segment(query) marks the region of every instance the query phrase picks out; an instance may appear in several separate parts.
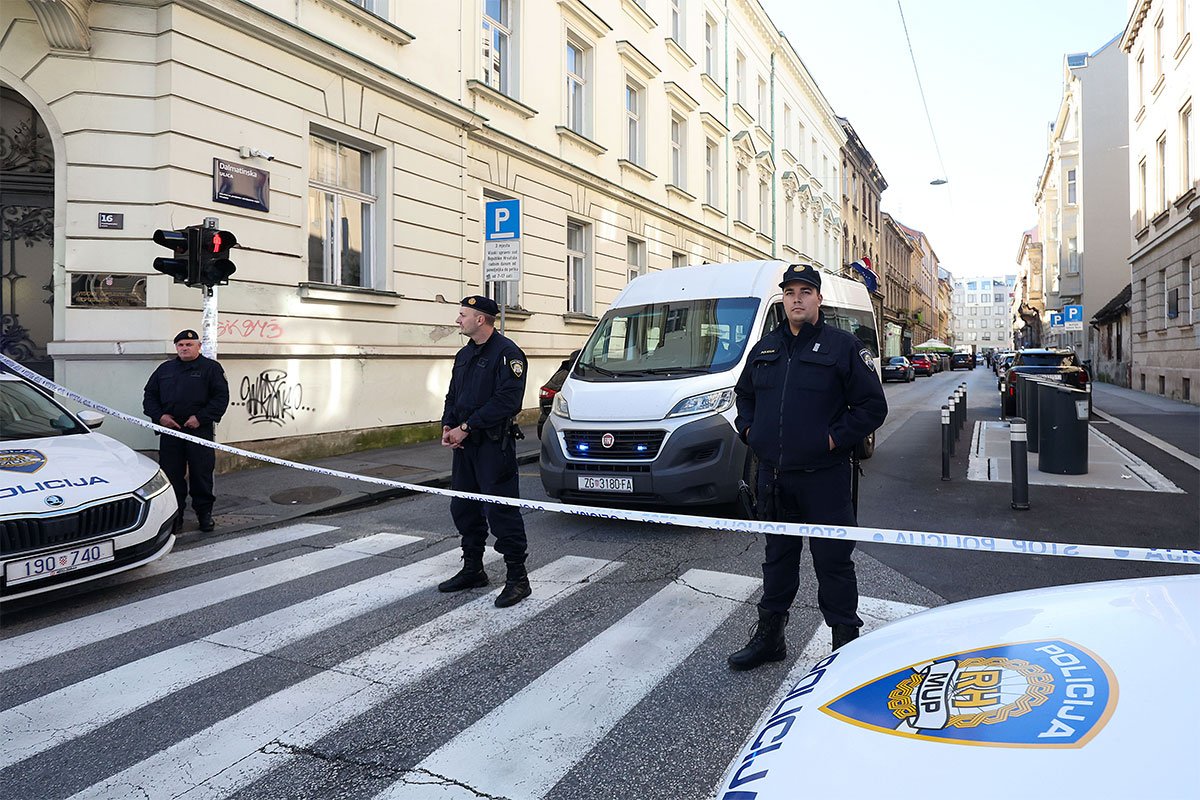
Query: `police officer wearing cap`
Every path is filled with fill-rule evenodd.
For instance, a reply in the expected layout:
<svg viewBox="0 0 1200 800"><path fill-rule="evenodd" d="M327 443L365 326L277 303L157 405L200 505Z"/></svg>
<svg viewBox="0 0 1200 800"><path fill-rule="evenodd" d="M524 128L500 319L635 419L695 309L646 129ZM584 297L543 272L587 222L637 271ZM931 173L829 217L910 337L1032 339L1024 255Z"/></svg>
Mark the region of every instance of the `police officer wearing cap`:
<svg viewBox="0 0 1200 800"><path fill-rule="evenodd" d="M177 357L159 365L150 377L144 389L143 411L155 423L211 442L215 435L215 424L220 421L229 404L229 388L223 369L217 362L201 355L200 338L195 330L185 329L175 336L174 341ZM214 530L212 511L215 500L213 489L215 452L212 448L168 435L161 435L159 443L159 464L172 484L178 501L179 511L174 524L174 532L178 533L182 526L182 518L189 489L200 530L206 532Z"/></svg>
<svg viewBox="0 0 1200 800"><path fill-rule="evenodd" d="M442 419L443 430L442 445L453 448L452 489L468 492L515 498L520 494L514 438L520 433L514 422L522 407L526 382L526 357L518 346L494 328L498 307L493 299L476 295L463 298L457 320L460 333L471 340L456 355ZM525 566L527 544L522 516L516 507L457 498L451 500L451 514L461 537L464 565L460 571L437 587L444 593L487 586L488 578L482 564L489 529L495 537L494 548L504 556L507 569L506 585L495 601L497 607L512 606L532 594Z"/></svg>
<svg viewBox="0 0 1200 800"><path fill-rule="evenodd" d="M872 355L853 335L826 323L821 309L821 275L813 266L796 264L786 269L781 284L786 321L755 344L736 386L736 429L758 459L757 510L760 519L828 525L856 525L851 496L851 450L884 422L888 408ZM758 622L747 645L727 658L732 669L748 669L787 657L784 633L791 605L799 589L799 566L804 540L797 536L765 534L764 591L758 606ZM831 630L834 649L857 637L862 622L857 613L858 591L853 559L854 541L809 537L818 586L818 607Z"/></svg>

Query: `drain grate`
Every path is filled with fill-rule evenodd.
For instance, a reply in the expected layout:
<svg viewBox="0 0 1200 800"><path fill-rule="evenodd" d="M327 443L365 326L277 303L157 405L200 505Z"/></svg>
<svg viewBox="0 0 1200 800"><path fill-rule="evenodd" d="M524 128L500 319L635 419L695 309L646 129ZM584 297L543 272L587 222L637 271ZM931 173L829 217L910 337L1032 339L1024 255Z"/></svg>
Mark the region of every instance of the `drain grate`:
<svg viewBox="0 0 1200 800"><path fill-rule="evenodd" d="M299 487L275 493L269 497L272 502L279 505L306 505L320 503L337 497L342 494L341 490L331 486L319 485L313 486Z"/></svg>

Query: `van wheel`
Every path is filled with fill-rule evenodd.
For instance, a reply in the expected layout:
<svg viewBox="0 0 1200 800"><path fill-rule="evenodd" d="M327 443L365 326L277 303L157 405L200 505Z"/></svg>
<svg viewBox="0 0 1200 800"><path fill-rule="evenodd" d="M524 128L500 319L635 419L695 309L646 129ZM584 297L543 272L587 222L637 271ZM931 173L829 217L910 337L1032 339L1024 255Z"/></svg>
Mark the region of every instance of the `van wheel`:
<svg viewBox="0 0 1200 800"><path fill-rule="evenodd" d="M875 432L872 432L870 435L856 445L856 453L859 460L865 460L869 459L873 456L875 449Z"/></svg>

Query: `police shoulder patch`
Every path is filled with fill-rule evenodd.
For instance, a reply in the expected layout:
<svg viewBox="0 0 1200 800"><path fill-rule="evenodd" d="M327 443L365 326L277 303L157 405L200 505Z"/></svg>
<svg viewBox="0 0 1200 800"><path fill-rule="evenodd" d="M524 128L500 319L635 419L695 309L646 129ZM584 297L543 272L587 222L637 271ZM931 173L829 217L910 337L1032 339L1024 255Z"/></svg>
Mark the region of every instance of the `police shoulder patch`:
<svg viewBox="0 0 1200 800"><path fill-rule="evenodd" d="M865 348L862 348L858 354L868 368L874 369L873 355Z"/></svg>
<svg viewBox="0 0 1200 800"><path fill-rule="evenodd" d="M520 378L522 376L524 369L524 365L522 361L512 359L514 360L509 360L508 365L514 377Z"/></svg>

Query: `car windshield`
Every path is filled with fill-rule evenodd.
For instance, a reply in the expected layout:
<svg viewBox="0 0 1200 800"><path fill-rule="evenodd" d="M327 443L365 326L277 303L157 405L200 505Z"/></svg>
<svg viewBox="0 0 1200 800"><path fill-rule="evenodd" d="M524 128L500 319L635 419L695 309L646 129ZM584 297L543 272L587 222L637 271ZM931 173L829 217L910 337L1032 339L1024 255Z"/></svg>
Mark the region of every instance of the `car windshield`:
<svg viewBox="0 0 1200 800"><path fill-rule="evenodd" d="M22 382L3 380L0 384L0 441L15 441L88 432L86 428L78 423L51 400L31 386Z"/></svg>
<svg viewBox="0 0 1200 800"><path fill-rule="evenodd" d="M1072 353L1021 353L1015 362L1017 366L1057 367L1077 366L1076 356Z"/></svg>
<svg viewBox="0 0 1200 800"><path fill-rule="evenodd" d="M644 305L610 310L601 321L585 345L572 373L587 380L640 379L657 379L726 371L739 363L752 333L759 302L757 298L719 298Z"/></svg>
<svg viewBox="0 0 1200 800"><path fill-rule="evenodd" d="M902 366L906 364L906 360L902 357L891 357L888 363L891 365L897 365Z"/></svg>

